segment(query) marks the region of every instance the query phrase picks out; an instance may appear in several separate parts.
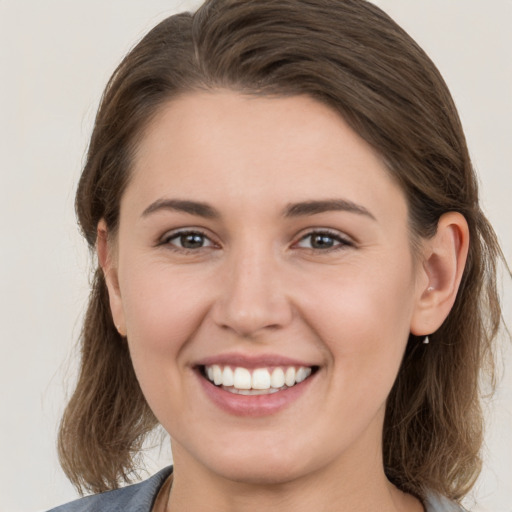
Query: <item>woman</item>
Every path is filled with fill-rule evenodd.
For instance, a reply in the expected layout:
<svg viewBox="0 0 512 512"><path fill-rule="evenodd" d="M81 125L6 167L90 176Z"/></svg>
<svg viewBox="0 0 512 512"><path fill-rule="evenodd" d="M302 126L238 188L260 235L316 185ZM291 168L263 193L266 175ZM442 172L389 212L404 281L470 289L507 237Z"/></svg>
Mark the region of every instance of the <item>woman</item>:
<svg viewBox="0 0 512 512"><path fill-rule="evenodd" d="M457 113L441 76L423 51L380 9L362 0L273 0L267 1L209 0L195 13L170 17L152 30L126 57L110 80L100 106L76 200L80 224L90 247L97 251L98 265L83 330L81 374L62 422L59 443L62 466L77 488L101 493L128 481L144 437L159 423L171 434L174 465L141 484L74 502L56 510L251 510L255 509L421 511L455 510L479 474L482 427L478 382L482 368L492 368L492 346L501 318L494 271L500 251L493 232L479 207L477 186Z"/></svg>

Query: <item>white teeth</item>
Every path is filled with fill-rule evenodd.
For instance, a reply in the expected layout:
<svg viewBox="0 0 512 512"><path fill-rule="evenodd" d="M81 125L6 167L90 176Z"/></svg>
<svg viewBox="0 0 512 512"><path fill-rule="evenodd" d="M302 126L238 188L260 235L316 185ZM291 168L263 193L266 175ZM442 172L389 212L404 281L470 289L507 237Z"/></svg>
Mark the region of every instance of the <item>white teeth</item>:
<svg viewBox="0 0 512 512"><path fill-rule="evenodd" d="M261 390L252 389L248 390L238 390L234 388L230 388L229 391L237 394L249 396L250 395L252 396L257 395L270 394L278 392L280 390L275 389Z"/></svg>
<svg viewBox="0 0 512 512"><path fill-rule="evenodd" d="M272 373L271 380L271 387L274 388L280 388L284 386L285 384L285 375L283 369L278 367L274 369Z"/></svg>
<svg viewBox="0 0 512 512"><path fill-rule="evenodd" d="M271 384L271 378L268 370L264 369L257 369L253 371L252 378L252 389L256 389L261 390L269 389Z"/></svg>
<svg viewBox="0 0 512 512"><path fill-rule="evenodd" d="M311 367L300 367L296 369L295 367L277 367L273 369L262 368L258 368L251 371L242 367L237 367L233 369L227 365L223 368L219 365L212 365L205 367L205 373L208 379L216 385L221 386L232 392L249 395L272 393L295 385L303 381L311 375L312 371Z"/></svg>
<svg viewBox="0 0 512 512"><path fill-rule="evenodd" d="M234 384L234 375L232 369L228 366L227 365L224 369L222 376L222 385L227 386L233 386Z"/></svg>
<svg viewBox="0 0 512 512"><path fill-rule="evenodd" d="M296 372L294 367L290 367L286 369L285 378L285 384L289 387L290 387L294 385L296 381L295 380Z"/></svg>
<svg viewBox="0 0 512 512"><path fill-rule="evenodd" d="M222 384L222 371L220 367L221 366L215 365L213 367L213 380L216 386Z"/></svg>
<svg viewBox="0 0 512 512"><path fill-rule="evenodd" d="M305 380L311 373L311 368L300 367L296 374L295 378L297 383L299 383Z"/></svg>
<svg viewBox="0 0 512 512"><path fill-rule="evenodd" d="M239 390L243 389L247 389L247 390L251 389L251 375L250 371L244 368L237 367L234 372L234 381L233 386Z"/></svg>

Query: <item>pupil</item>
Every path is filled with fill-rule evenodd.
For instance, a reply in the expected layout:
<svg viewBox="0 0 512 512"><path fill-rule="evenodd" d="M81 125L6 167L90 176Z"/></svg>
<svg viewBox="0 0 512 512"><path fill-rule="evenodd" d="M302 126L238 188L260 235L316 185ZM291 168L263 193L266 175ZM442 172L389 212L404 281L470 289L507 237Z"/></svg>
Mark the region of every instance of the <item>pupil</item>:
<svg viewBox="0 0 512 512"><path fill-rule="evenodd" d="M312 244L313 248L327 248L332 247L334 242L333 241L332 237L325 235L320 234L318 235L313 235Z"/></svg>
<svg viewBox="0 0 512 512"><path fill-rule="evenodd" d="M199 248L203 246L203 236L198 234L186 234L181 236L181 241L182 247L191 249L195 248Z"/></svg>

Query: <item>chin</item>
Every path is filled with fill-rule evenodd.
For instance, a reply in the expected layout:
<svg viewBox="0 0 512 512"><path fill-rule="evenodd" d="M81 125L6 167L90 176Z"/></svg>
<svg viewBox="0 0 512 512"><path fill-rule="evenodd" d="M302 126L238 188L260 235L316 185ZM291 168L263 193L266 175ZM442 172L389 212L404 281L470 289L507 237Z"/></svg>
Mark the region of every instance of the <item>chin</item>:
<svg viewBox="0 0 512 512"><path fill-rule="evenodd" d="M244 483L248 485L261 485L265 486L274 485L282 485L293 481L304 475L307 470L297 463L293 464L286 462L270 460L263 454L256 460L249 460L245 459L236 463L231 463L227 461L223 464L216 465L216 467L211 469L224 478L231 481L239 483Z"/></svg>
<svg viewBox="0 0 512 512"><path fill-rule="evenodd" d="M290 446L285 442L275 441L271 446L255 439L251 445L234 443L226 450L220 449L219 445L203 454L204 458L200 463L203 467L207 467L211 473L229 481L251 485L282 485L293 481L315 470L316 466L314 457L309 457L304 445L298 446Z"/></svg>

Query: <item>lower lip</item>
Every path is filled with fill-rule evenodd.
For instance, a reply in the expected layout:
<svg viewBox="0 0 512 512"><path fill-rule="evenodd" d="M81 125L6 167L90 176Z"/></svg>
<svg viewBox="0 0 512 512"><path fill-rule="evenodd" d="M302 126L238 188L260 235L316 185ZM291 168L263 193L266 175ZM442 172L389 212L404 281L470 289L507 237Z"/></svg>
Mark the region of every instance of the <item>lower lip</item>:
<svg viewBox="0 0 512 512"><path fill-rule="evenodd" d="M301 396L308 389L315 377L316 373L312 375L302 382L284 390L274 393L258 395L244 395L232 393L216 386L198 372L196 373L206 394L215 404L223 410L231 414L241 416L250 416L254 417L270 415L275 413L289 406Z"/></svg>

